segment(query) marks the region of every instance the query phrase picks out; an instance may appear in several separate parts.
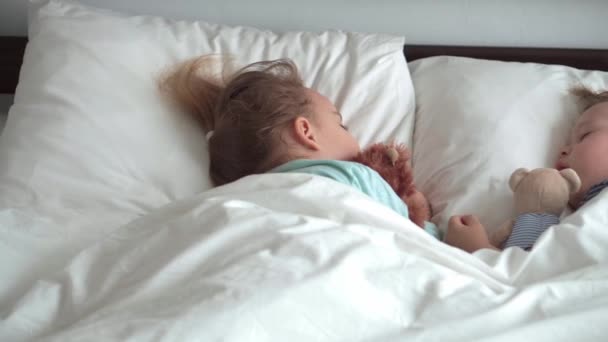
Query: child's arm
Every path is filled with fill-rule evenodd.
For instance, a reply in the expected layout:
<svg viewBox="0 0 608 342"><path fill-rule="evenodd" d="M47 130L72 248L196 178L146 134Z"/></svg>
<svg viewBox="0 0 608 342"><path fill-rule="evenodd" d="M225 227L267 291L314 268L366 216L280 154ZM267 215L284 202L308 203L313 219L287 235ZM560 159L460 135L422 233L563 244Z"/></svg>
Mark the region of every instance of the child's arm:
<svg viewBox="0 0 608 342"><path fill-rule="evenodd" d="M463 216L452 216L449 221L447 231L444 242L455 247L457 247L471 253L483 248L497 249L490 243L486 230L475 215L465 215Z"/></svg>

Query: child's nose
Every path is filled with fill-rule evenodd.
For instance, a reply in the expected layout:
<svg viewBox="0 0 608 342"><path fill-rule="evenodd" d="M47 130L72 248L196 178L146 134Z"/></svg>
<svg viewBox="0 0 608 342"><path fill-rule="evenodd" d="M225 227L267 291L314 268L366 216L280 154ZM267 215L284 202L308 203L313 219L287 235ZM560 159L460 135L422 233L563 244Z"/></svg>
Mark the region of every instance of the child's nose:
<svg viewBox="0 0 608 342"><path fill-rule="evenodd" d="M560 157L564 157L568 155L570 151L570 146L565 146L561 148L560 153Z"/></svg>

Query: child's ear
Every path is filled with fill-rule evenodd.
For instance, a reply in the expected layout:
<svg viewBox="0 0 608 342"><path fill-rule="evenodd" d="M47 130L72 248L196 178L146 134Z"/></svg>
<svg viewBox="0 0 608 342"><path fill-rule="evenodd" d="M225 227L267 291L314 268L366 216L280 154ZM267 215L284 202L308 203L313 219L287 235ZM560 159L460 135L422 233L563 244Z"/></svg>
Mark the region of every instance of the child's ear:
<svg viewBox="0 0 608 342"><path fill-rule="evenodd" d="M320 147L317 140L315 127L312 125L311 121L304 117L300 116L295 119L292 124L292 132L294 137L297 142L307 148L319 151Z"/></svg>

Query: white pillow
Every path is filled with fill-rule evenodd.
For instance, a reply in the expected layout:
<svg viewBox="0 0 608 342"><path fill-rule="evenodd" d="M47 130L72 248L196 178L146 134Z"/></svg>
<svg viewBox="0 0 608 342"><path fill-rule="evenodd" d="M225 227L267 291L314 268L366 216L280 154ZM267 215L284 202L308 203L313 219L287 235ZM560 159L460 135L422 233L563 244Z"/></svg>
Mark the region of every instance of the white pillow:
<svg viewBox="0 0 608 342"><path fill-rule="evenodd" d="M113 12L86 7L72 1L51 0L39 5L31 5L29 40L12 109L0 145L0 205L43 206L50 212L61 210L85 215L105 211L120 214L139 214L169 202L210 188L207 154L204 136L191 122L180 117L158 96L156 79L162 71L180 61L203 54L231 54L240 65L256 61L287 57L294 60L307 84L329 97L344 114L345 121L362 145L391 138L410 143L413 125L414 97L410 75L402 51L404 41L402 37L329 31L320 33L300 32L277 33L245 27L231 27L200 22L172 21L158 17L121 15Z"/></svg>
<svg viewBox="0 0 608 342"><path fill-rule="evenodd" d="M571 87L584 84L596 89L606 89L608 85L608 73L583 71L568 67L526 63L513 63L444 56L419 60L409 64L416 91L417 110L414 135L413 162L415 181L430 200L434 210L434 221L444 230L451 215L471 213L479 216L486 229L492 232L513 214L512 194L508 186L508 178L516 168L553 167L561 146L565 144L570 128L581 110L575 98L567 92Z"/></svg>

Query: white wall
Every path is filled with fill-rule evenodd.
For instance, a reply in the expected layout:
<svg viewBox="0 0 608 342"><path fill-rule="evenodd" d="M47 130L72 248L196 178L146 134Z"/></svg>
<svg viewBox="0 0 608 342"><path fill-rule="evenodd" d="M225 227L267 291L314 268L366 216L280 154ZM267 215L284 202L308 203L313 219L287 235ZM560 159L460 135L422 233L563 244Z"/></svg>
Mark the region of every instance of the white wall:
<svg viewBox="0 0 608 342"><path fill-rule="evenodd" d="M178 18L200 18L210 21L231 24L243 24L275 29L312 29L335 28L350 30L394 33L406 35L409 43L461 45L608 48L608 0L375 0L167 0L82 0L83 3L147 14L163 14ZM27 0L0 0L0 35L26 35L26 12Z"/></svg>

